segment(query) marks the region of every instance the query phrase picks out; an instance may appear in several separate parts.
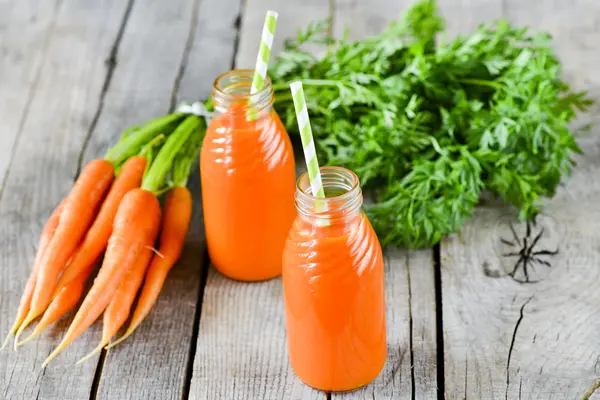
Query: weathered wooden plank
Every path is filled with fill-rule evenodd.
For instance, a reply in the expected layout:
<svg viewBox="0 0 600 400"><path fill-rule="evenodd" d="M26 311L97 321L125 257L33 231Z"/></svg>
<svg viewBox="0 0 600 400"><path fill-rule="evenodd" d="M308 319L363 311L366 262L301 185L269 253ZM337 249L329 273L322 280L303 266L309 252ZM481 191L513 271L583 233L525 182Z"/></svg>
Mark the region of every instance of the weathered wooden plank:
<svg viewBox="0 0 600 400"><path fill-rule="evenodd" d="M278 399L325 399L325 394L315 391L304 385L295 377L288 361L281 279L277 278L266 282L246 283L229 280L210 267L203 298L196 354L190 393L190 399ZM286 37L294 37L298 28L302 28L311 20L329 17L328 3L317 0L309 0L300 4L275 0L248 0L245 5L239 39L239 47L235 63L236 68L253 68L265 14L267 10L276 10L279 16L273 54L278 54Z"/></svg>
<svg viewBox="0 0 600 400"><path fill-rule="evenodd" d="M239 41L239 47L236 59L236 68L254 68L265 15L267 10L273 10L279 13L274 43L272 49L272 54L278 54L283 47L285 38L296 38L298 29L304 30L309 23L330 17L330 6L327 0L304 0L300 2L279 0L247 0L244 10Z"/></svg>
<svg viewBox="0 0 600 400"><path fill-rule="evenodd" d="M127 2L109 0L91 3L80 0L64 0L56 5L56 17L51 29L47 32L43 60L39 61L40 71L28 100L28 110L23 123L21 135L6 181L0 205L0 275L0 331L4 334L12 323L25 282L29 274L41 228L51 211L70 190L78 167L79 156L91 122L99 105L103 86L107 75L104 60L115 42L127 8ZM24 346L16 353L10 350L0 353L0 386L3 399L80 399L89 397L96 364L74 365L89 349L86 339L77 341L48 367L42 370L40 364L56 345L64 332L65 324L61 323L51 329L39 339ZM20 40L6 42L3 35L5 46L19 46ZM41 6L40 12L45 12L45 6Z"/></svg>
<svg viewBox="0 0 600 400"><path fill-rule="evenodd" d="M188 186L193 195L194 203L192 218L184 250L179 261L170 273L163 287L161 294L151 312L133 335L120 345L108 351L104 362L97 399L184 399L187 391L188 379L188 366L192 361L189 346L195 345L194 328L196 309L199 305L199 295L204 244L204 233L201 213L199 172L191 176Z"/></svg>
<svg viewBox="0 0 600 400"><path fill-rule="evenodd" d="M302 399L325 399L325 395L312 390L301 383L294 375L288 363L285 330L285 318L282 301L282 288L280 279L257 283L247 283L229 280L211 267L209 273L204 293L203 305L192 384L191 399Z"/></svg>
<svg viewBox="0 0 600 400"><path fill-rule="evenodd" d="M436 317L433 254L431 250L410 253L391 248L386 250L386 293L388 348L388 359L382 372L373 383L358 391L346 394L333 394L332 399L436 399L436 355ZM399 18L401 14L413 2L409 0L396 1L384 0L369 1L365 0L336 0L333 17L334 32L339 38L347 27L349 38L359 40L367 36L380 33L391 20Z"/></svg>
<svg viewBox="0 0 600 400"><path fill-rule="evenodd" d="M334 0L335 12L333 19L333 31L337 38L341 36L348 25L349 39L357 40L369 35L377 34L383 30L392 19L399 18L403 11L415 0ZM501 0L437 0L438 6L442 15L446 20L446 30L449 37L470 32L474 29L484 20L492 20L502 15L503 5Z"/></svg>
<svg viewBox="0 0 600 400"><path fill-rule="evenodd" d="M333 28L333 32L336 37L340 38L347 28L349 40L359 40L369 36L378 34L386 28L390 21L399 18L401 14L412 2L412 0L334 0Z"/></svg>
<svg viewBox="0 0 600 400"><path fill-rule="evenodd" d="M442 15L445 19L445 23L446 33L439 38L441 40L453 39L457 34L467 34L473 31L483 22L490 22L502 17L505 4L505 0L437 0L438 6Z"/></svg>
<svg viewBox="0 0 600 400"><path fill-rule="evenodd" d="M579 141L586 154L581 157L573 176L548 204L545 212L529 230L526 224L516 222L515 216L505 209L492 205L481 207L461 234L442 243L442 285L446 397L450 399L475 398L579 399L599 374L598 363L600 352L594 344L600 324L597 311L598 296L595 284L600 263L597 196L600 192L597 176L600 171L600 133L597 126L591 135ZM565 67L565 74L575 87L589 89L597 101L600 97L600 80L596 72L599 32L597 24L598 4L592 1L579 1L567 5L559 2L535 1L523 2L509 0L505 2L506 14L514 23L550 31ZM541 235L532 251L559 250L557 255L537 254L537 261L529 260L527 266L530 279L537 283L523 284L506 275L515 267L516 259L502 254L517 251L526 246L530 248L536 235ZM520 280L525 279L522 265L515 277ZM597 122L599 107L594 107L592 119Z"/></svg>
<svg viewBox="0 0 600 400"><path fill-rule="evenodd" d="M107 94L105 112L99 122L90 152L106 147L105 143L113 142L124 127L166 113L175 100L191 101L207 97L214 77L231 66L236 34L234 23L241 0L206 2L195 0L180 0L172 2L135 3L118 58L114 84ZM108 352L103 368L97 399L184 399L189 389L190 369L193 360L191 350L195 345L194 328L199 299L204 251L204 233L200 192L199 172L198 168L188 181L194 200L194 212L184 251L180 260L169 275L158 300L150 314L132 337ZM133 106L135 111L122 113Z"/></svg>
<svg viewBox="0 0 600 400"><path fill-rule="evenodd" d="M410 252L389 247L386 251L386 263L385 267L388 358L383 370L374 382L359 390L352 392L332 395L332 399L338 400L381 399L437 399L436 378L436 317L433 254L430 250Z"/></svg>
<svg viewBox="0 0 600 400"><path fill-rule="evenodd" d="M13 154L15 144L23 128L23 123L27 116L30 103L34 94L41 75L41 70L48 46L48 40L54 25L59 2L52 2L36 0L15 2L0 2L0 33L3 38L0 48L1 55L0 62L0 117L3 127L0 137L0 195Z"/></svg>

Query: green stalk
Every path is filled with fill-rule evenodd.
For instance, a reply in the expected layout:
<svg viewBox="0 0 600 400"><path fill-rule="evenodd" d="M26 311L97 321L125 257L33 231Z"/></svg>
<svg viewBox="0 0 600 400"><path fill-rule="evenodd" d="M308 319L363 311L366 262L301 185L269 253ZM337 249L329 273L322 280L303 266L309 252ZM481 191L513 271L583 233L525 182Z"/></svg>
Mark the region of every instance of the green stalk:
<svg viewBox="0 0 600 400"><path fill-rule="evenodd" d="M104 159L110 162L117 167L129 158L139 153L141 148L158 136L162 134L166 134L170 133L185 115L180 113L172 113L152 120L137 130L127 129L124 133L122 139L107 152Z"/></svg>
<svg viewBox="0 0 600 400"><path fill-rule="evenodd" d="M337 86L338 82L334 80L320 79L300 79L304 87L305 86ZM272 85L273 90L276 91L286 90L290 91L289 87L290 83L282 83L278 84Z"/></svg>
<svg viewBox="0 0 600 400"><path fill-rule="evenodd" d="M206 124L204 119L201 119L200 123L187 144L186 143L187 148L183 151L180 154L174 162L173 171L173 186L186 186L189 177L191 173L192 168L199 156L200 151L206 131Z"/></svg>
<svg viewBox="0 0 600 400"><path fill-rule="evenodd" d="M182 121L168 138L154 160L142 184L142 189L146 190L158 195L171 186L173 184L165 186L165 181L169 173L172 169L176 158L185 146L194 140L194 134L200 131L201 118L194 115L189 115L183 122Z"/></svg>
<svg viewBox="0 0 600 400"><path fill-rule="evenodd" d="M500 90L504 89L502 85L498 83L493 81L489 81L478 79L470 79L464 78L466 79L459 79L458 82L464 84L468 84L481 86L485 86L499 90Z"/></svg>
<svg viewBox="0 0 600 400"><path fill-rule="evenodd" d="M166 139L166 137L164 134L160 134L160 135L156 137L143 147L139 154L142 157L146 158L146 165L143 176L142 181L146 177L155 158L158 150L159 151Z"/></svg>

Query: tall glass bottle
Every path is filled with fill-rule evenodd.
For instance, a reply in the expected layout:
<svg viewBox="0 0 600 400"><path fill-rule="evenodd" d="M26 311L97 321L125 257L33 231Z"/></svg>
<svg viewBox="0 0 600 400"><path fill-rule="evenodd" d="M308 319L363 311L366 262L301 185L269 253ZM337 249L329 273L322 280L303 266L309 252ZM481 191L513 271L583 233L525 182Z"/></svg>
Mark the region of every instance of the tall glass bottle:
<svg viewBox="0 0 600 400"><path fill-rule="evenodd" d="M326 199L312 197L308 176L304 173L298 181L295 197L297 216L287 240L283 258L283 280L287 335L290 363L297 376L309 386L325 391L342 391L355 389L371 382L382 371L387 355L385 314L384 269L381 246L368 219L362 210L362 196L357 176L347 169L336 167L322 167L321 173Z"/></svg>
<svg viewBox="0 0 600 400"><path fill-rule="evenodd" d="M287 234L294 220L295 162L290 139L279 117L273 108L274 95L270 80L267 78L264 89L250 97L253 70L233 70L219 76L214 82L213 99L215 114L208 127L201 152L201 174L203 209L208 250L212 263L223 274L236 280L253 281L269 279L281 274L283 249Z"/></svg>

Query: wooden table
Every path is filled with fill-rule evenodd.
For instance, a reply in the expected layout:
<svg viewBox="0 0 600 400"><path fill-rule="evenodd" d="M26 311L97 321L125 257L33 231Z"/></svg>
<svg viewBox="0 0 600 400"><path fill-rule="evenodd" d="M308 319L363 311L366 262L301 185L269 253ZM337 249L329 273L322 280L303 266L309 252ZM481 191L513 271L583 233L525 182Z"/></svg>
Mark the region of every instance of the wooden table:
<svg viewBox="0 0 600 400"><path fill-rule="evenodd" d="M485 202L460 234L444 240L435 249L411 252L394 248L385 249L389 359L378 380L362 390L344 395L319 393L306 387L292 374L287 357L281 279L249 285L228 280L211 268L205 254L198 173L190 182L196 198L195 215L184 256L170 275L160 299L137 333L122 345L79 366L74 363L100 341L101 322L93 326L45 370L39 366L60 339L68 321L63 321L17 353L7 349L0 353L0 399L432 399L579 399L600 375L600 200L600 132L598 128L580 142L585 152L573 176L552 200L536 226L515 223L514 215L498 203ZM0 0L0 333L8 332L31 264L41 227L55 205L67 193L83 163L104 153L126 127L166 113L179 102L207 98L215 76L233 67L253 67L265 10L276 9L280 15L274 50L311 20L333 17L335 36L349 23L353 39L381 31L388 20L397 17L411 0L172 0L168 1L114 0ZM452 34L471 31L480 22L503 16L518 24L551 31L568 79L576 89L586 88L600 101L600 3L596 0L438 0ZM559 249L557 255L530 260L531 284L520 283L506 275L516 260L500 257L511 241L518 252L527 236L529 244L544 229L534 251ZM596 106L591 116L600 115Z"/></svg>

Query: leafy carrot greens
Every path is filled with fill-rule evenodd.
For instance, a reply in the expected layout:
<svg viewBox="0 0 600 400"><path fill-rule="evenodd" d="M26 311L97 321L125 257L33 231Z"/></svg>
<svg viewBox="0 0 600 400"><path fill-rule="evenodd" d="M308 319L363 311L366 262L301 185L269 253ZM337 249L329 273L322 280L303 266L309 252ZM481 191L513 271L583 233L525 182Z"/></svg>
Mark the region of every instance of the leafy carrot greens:
<svg viewBox="0 0 600 400"><path fill-rule="evenodd" d="M436 39L445 27L434 0L418 1L380 34L360 41L329 38L328 20L313 23L293 41L287 41L284 50L268 69L275 92L275 107L291 135L298 132L288 83L302 79L320 162L349 168L359 176L363 190L372 192L376 202L365 207L382 243L414 248L432 246L445 235L457 231L472 214L482 192L489 190L517 208L521 219L532 218L542 210L543 198L553 196L562 178L571 174L574 153L581 152L575 140L577 132L569 127L578 110L585 111L592 103L585 92L572 92L561 76L561 65L552 48L549 34L529 35L526 28L515 28L506 21L481 26L473 33L444 43ZM324 55L316 56L303 48L308 44L326 45Z"/></svg>

